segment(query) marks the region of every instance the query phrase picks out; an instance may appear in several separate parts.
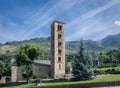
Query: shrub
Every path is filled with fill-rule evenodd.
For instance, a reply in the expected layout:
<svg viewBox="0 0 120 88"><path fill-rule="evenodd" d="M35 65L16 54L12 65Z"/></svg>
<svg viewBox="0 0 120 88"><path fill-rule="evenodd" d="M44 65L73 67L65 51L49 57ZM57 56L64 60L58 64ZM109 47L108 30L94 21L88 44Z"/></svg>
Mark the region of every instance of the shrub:
<svg viewBox="0 0 120 88"><path fill-rule="evenodd" d="M120 74L120 73L119 69L112 68L112 69L103 70L99 70L95 69L94 72L95 75L108 74Z"/></svg>
<svg viewBox="0 0 120 88"><path fill-rule="evenodd" d="M50 77L47 75L45 75L44 78L47 79Z"/></svg>

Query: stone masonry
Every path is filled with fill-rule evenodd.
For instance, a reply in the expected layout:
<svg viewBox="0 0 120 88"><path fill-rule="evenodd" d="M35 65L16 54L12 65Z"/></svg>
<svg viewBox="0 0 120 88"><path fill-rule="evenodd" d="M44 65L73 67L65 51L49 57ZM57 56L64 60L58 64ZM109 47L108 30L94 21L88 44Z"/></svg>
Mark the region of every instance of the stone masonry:
<svg viewBox="0 0 120 88"><path fill-rule="evenodd" d="M44 77L48 75L50 77L51 75L51 78L55 79L64 78L65 74L65 46L64 31L64 23L59 21L54 21L52 25L51 26L51 61L49 60L38 60L34 61L35 68L34 72L36 73L34 75L38 78ZM14 82L18 82L26 80L22 77L22 68L24 67L18 67L16 64L16 62L14 58L11 62L12 66L11 67L11 81Z"/></svg>
<svg viewBox="0 0 120 88"><path fill-rule="evenodd" d="M54 21L52 25L51 26L51 74L52 78L56 79L63 78L65 75L65 46L64 31L64 23L59 21Z"/></svg>

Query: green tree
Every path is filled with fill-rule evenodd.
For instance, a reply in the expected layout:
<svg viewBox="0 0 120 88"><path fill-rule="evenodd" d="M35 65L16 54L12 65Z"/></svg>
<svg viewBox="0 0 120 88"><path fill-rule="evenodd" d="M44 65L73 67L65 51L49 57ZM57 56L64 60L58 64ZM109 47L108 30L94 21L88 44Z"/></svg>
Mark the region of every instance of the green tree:
<svg viewBox="0 0 120 88"><path fill-rule="evenodd" d="M34 67L32 63L32 65L30 64L26 65L24 65L23 68L25 69L22 69L22 75L25 79L26 78L28 84L28 82L29 78L34 75L34 71L33 73Z"/></svg>
<svg viewBox="0 0 120 88"><path fill-rule="evenodd" d="M34 71L33 67L33 63L34 59L36 59L39 53L39 46L36 45L24 44L20 46L20 48L19 53L15 55L16 61L18 66L23 66L22 72L22 76L27 79L26 80L28 83L29 78L33 76L34 75L33 72L34 74L33 69Z"/></svg>
<svg viewBox="0 0 120 88"><path fill-rule="evenodd" d="M119 65L120 63L120 58L119 60L120 56L120 49L119 47L118 52L116 55Z"/></svg>
<svg viewBox="0 0 120 88"><path fill-rule="evenodd" d="M73 71L72 72L76 80L83 80L90 79L92 77L93 73L92 69L91 71L92 62L88 53L85 52L85 50L84 45L82 39L80 43L80 48L78 54L74 56L74 59L72 63L72 67Z"/></svg>
<svg viewBox="0 0 120 88"><path fill-rule="evenodd" d="M29 60L30 62L30 60L26 54L24 53L20 53L15 55L17 66L19 66L24 65L28 63Z"/></svg>
<svg viewBox="0 0 120 88"><path fill-rule="evenodd" d="M3 75L4 69L4 65L2 61L0 59L0 80Z"/></svg>
<svg viewBox="0 0 120 88"><path fill-rule="evenodd" d="M98 56L96 52L90 52L90 53L93 58L97 58Z"/></svg>
<svg viewBox="0 0 120 88"><path fill-rule="evenodd" d="M7 65L11 62L12 55L5 54L1 54L0 56L0 60L4 62L2 63L6 63L4 64Z"/></svg>
<svg viewBox="0 0 120 88"><path fill-rule="evenodd" d="M5 66L4 69L3 76L11 76L11 66Z"/></svg>
<svg viewBox="0 0 120 88"><path fill-rule="evenodd" d="M69 74L70 72L70 68L71 68L70 64L71 63L66 60L65 63L65 73Z"/></svg>
<svg viewBox="0 0 120 88"><path fill-rule="evenodd" d="M20 46L20 54L23 53L28 56L29 59L33 61L35 59L35 57L36 59L39 54L39 48L41 48L37 45L24 44Z"/></svg>
<svg viewBox="0 0 120 88"><path fill-rule="evenodd" d="M31 61L32 60L33 61L36 57L37 59L37 57L39 54L39 46L35 45L33 45L28 49L27 54Z"/></svg>

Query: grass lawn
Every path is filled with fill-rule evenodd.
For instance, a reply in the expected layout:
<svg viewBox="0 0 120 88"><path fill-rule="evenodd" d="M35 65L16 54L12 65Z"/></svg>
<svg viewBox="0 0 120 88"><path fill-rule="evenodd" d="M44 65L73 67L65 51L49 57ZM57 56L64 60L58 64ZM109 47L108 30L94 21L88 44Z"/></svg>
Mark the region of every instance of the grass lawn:
<svg viewBox="0 0 120 88"><path fill-rule="evenodd" d="M4 87L0 87L1 88L29 88L35 84L29 83L31 84L22 84L9 86Z"/></svg>
<svg viewBox="0 0 120 88"><path fill-rule="evenodd" d="M120 74L115 74L117 75L110 75L103 77L97 78L91 79L93 80L80 81L70 82L70 81L56 82L52 82L44 83L45 86L50 86L57 85L61 85L74 84L87 83L99 82L103 82L116 81L120 81ZM35 84L23 84L21 85L10 86L2 87L3 88L28 88L32 86L33 85ZM0 86L0 88L1 88L1 87Z"/></svg>
<svg viewBox="0 0 120 88"><path fill-rule="evenodd" d="M120 66L116 66L118 67L112 67L100 68L96 68L96 70L106 70L114 68L114 69L118 69L120 72Z"/></svg>
<svg viewBox="0 0 120 88"><path fill-rule="evenodd" d="M116 81L120 81L120 74L116 74L118 75L111 75L103 77L97 78L95 78L91 80L82 81L72 82L55 82L45 83L45 86L60 85L73 84L87 83L100 82L105 82Z"/></svg>

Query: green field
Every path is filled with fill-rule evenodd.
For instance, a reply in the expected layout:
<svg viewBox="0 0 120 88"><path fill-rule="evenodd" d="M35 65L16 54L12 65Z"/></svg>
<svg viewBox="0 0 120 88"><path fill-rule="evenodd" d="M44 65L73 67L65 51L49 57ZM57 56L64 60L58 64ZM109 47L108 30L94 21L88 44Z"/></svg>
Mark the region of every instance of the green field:
<svg viewBox="0 0 120 88"><path fill-rule="evenodd" d="M116 74L118 75L110 75L103 77L95 78L91 80L81 81L76 81L72 82L68 81L60 82L52 82L44 83L44 86L49 86L62 85L76 84L84 83L88 83L99 82L105 82L116 81L120 81L120 74ZM28 88L32 86L33 85L35 84L23 84L21 85L12 86L2 87L3 88Z"/></svg>
<svg viewBox="0 0 120 88"><path fill-rule="evenodd" d="M96 68L96 70L104 70L113 69L113 68L120 71L120 66L116 66L118 67L112 67L100 68Z"/></svg>
<svg viewBox="0 0 120 88"><path fill-rule="evenodd" d="M53 83L54 82L49 83L45 83L46 86L59 85L73 84L86 83L100 82L105 82L116 81L120 81L120 74L118 75L111 75L103 77L97 78L95 78L91 80L82 81L72 82L55 82Z"/></svg>
<svg viewBox="0 0 120 88"><path fill-rule="evenodd" d="M20 84L22 85L17 85L13 86L15 85L11 86L1 87L0 88L29 88L33 86L35 84Z"/></svg>

